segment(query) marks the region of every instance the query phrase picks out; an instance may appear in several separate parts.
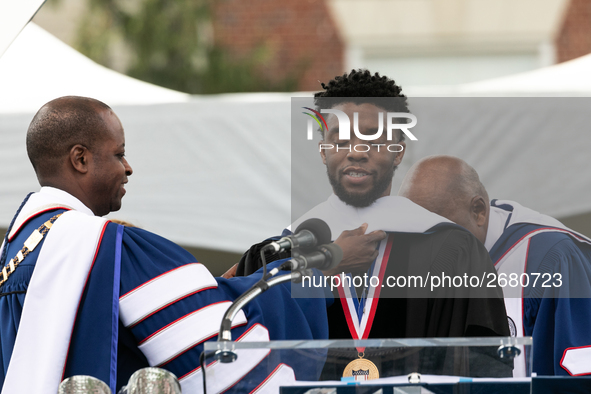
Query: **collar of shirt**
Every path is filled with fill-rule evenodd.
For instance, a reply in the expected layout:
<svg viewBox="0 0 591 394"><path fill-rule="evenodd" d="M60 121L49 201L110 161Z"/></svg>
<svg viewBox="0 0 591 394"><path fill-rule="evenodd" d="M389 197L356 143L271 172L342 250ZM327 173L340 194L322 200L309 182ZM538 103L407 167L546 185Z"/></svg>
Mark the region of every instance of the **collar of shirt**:
<svg viewBox="0 0 591 394"><path fill-rule="evenodd" d="M299 223L308 218L315 217L325 220L331 229L334 239L345 230L352 230L364 223L368 224L367 232L381 230L393 232L422 233L440 223L453 223L445 218L430 212L406 198L398 196L385 196L378 199L371 205L363 208L359 208L348 205L339 199L336 195L332 194L325 203L321 204L299 219Z"/></svg>
<svg viewBox="0 0 591 394"><path fill-rule="evenodd" d="M72 208L77 211L88 214L89 215L94 216L92 210L85 205L78 199L72 195L60 189L55 188L53 187L45 186L41 188L39 193L44 194L50 196L58 203L63 204Z"/></svg>
<svg viewBox="0 0 591 394"><path fill-rule="evenodd" d="M484 245L489 252L494 245L501 236L505 229L508 218L511 213L495 206L491 206L490 208L488 228L486 237Z"/></svg>

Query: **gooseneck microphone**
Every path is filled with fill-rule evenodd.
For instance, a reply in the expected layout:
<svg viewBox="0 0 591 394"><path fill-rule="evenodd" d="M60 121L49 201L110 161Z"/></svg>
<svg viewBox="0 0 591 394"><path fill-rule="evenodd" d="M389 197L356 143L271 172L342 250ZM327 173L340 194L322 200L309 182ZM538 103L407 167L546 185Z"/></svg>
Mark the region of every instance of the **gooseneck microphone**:
<svg viewBox="0 0 591 394"><path fill-rule="evenodd" d="M331 242L331 232L329 226L323 220L316 218L312 218L303 222L298 226L293 234L282 238L277 241L271 242L263 248L263 251L278 252L278 251L296 248L305 249L311 248L321 244L326 244Z"/></svg>
<svg viewBox="0 0 591 394"><path fill-rule="evenodd" d="M339 246L331 242L331 232L329 227L323 220L314 218L305 221L299 225L293 234L266 245L261 251L261 256L266 252L275 252L297 248L299 252L279 267L273 268L248 290L234 300L223 316L218 337L218 349L215 353L215 358L222 363L230 363L236 360L237 355L232 344L231 328L233 319L240 310L253 299L270 288L284 282L300 280L305 270L312 268L323 270L331 269L337 266L343 258L343 251ZM291 268L291 273L274 277L282 270Z"/></svg>
<svg viewBox="0 0 591 394"><path fill-rule="evenodd" d="M281 267L277 267L270 271L270 276L277 274L281 269L291 268L292 273L272 278L267 281L263 280L258 282L248 290L237 298L228 309L223 317L218 338L218 341L231 341L231 336L230 331L232 322L237 313L250 301L263 292L280 283L296 279L302 276L302 271L311 268L317 268L323 270L331 269L337 266L343 258L343 252L339 245L333 243L319 246L316 251L300 255L291 259L284 263Z"/></svg>

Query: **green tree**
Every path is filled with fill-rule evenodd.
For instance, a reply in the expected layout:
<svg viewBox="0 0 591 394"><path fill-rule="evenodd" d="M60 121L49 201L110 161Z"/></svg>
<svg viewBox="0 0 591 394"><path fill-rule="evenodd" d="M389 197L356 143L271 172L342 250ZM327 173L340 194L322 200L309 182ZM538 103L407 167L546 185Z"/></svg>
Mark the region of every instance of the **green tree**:
<svg viewBox="0 0 591 394"><path fill-rule="evenodd" d="M212 29L212 0L89 0L88 10L81 22L77 49L87 56L101 64L111 67L116 63L114 47L124 51L127 59L124 72L133 77L162 86L189 93L212 93L266 91L289 91L297 88L297 75L290 76L279 82L269 82L258 69L271 54L262 46L256 48L247 56L235 59L223 48L214 44Z"/></svg>

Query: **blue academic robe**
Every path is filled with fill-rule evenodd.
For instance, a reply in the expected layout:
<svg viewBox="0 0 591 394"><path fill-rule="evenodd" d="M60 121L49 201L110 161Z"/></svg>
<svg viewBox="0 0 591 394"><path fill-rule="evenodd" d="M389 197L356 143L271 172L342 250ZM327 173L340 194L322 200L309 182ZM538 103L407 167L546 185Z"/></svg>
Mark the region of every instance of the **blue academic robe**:
<svg viewBox="0 0 591 394"><path fill-rule="evenodd" d="M533 358L532 371L540 375L578 375L591 374L591 352L585 362L586 368L580 364L574 369L564 359L569 349L583 349L591 346L591 267L591 245L576 233L560 228L529 223L517 223L507 227L490 250L492 260L495 264L517 243L530 235L525 264L525 272L529 277L530 285L523 289L522 312L523 332L518 334L533 337ZM512 211L510 204L497 206L508 211ZM534 287L533 282L537 274L539 279Z"/></svg>
<svg viewBox="0 0 591 394"><path fill-rule="evenodd" d="M126 227L109 222L104 229L92 268L81 298L73 330L63 378L75 375L90 375L99 378L116 390L126 383L132 373L151 364L141 348L151 340L164 338L172 327L178 327L187 317L212 305L234 300L260 279L260 273L248 277L231 279L215 278L211 286L173 299L170 303L154 308L150 314L130 324L124 324L121 318L120 299L124 296L149 287L175 270L198 263L192 255L177 245L157 235L141 229ZM295 339L326 339L328 334L325 299L291 299L289 283L271 289L254 300L244 308L245 322L231 330L235 340L255 328L267 330L269 340ZM1 356L0 383L3 383L14 345L27 288L42 244L20 264L0 290L4 294L0 299L0 336ZM195 372L199 367L199 359L205 340L216 340L216 335L195 342L156 365L171 371L181 379ZM18 251L31 232L52 216L64 210L43 212L29 221L9 243L6 254L10 260ZM243 380L250 385L263 380L281 363L287 363L284 358L271 354L262 362L254 364ZM322 362L317 365L298 363L294 370L297 379L316 379L319 375ZM230 385L236 378L227 377ZM255 387L242 387L249 391ZM238 389L241 382L232 387Z"/></svg>

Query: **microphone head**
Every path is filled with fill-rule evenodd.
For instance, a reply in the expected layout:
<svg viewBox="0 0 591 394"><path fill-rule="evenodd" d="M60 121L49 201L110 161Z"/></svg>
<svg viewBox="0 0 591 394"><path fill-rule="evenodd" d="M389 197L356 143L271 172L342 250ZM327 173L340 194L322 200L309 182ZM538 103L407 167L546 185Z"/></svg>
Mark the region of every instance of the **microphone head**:
<svg viewBox="0 0 591 394"><path fill-rule="evenodd" d="M295 230L294 234L296 234L303 230L307 230L311 232L315 236L317 241L316 244L327 244L331 242L332 238L331 231L327 223L321 219L315 218L311 218L301 223Z"/></svg>
<svg viewBox="0 0 591 394"><path fill-rule="evenodd" d="M343 257L343 252L342 248L338 245L334 243L330 243L325 245L322 245L318 248L326 254L329 253L331 258L327 260L327 265L322 267L323 270L327 270L332 269L338 266L341 261Z"/></svg>

